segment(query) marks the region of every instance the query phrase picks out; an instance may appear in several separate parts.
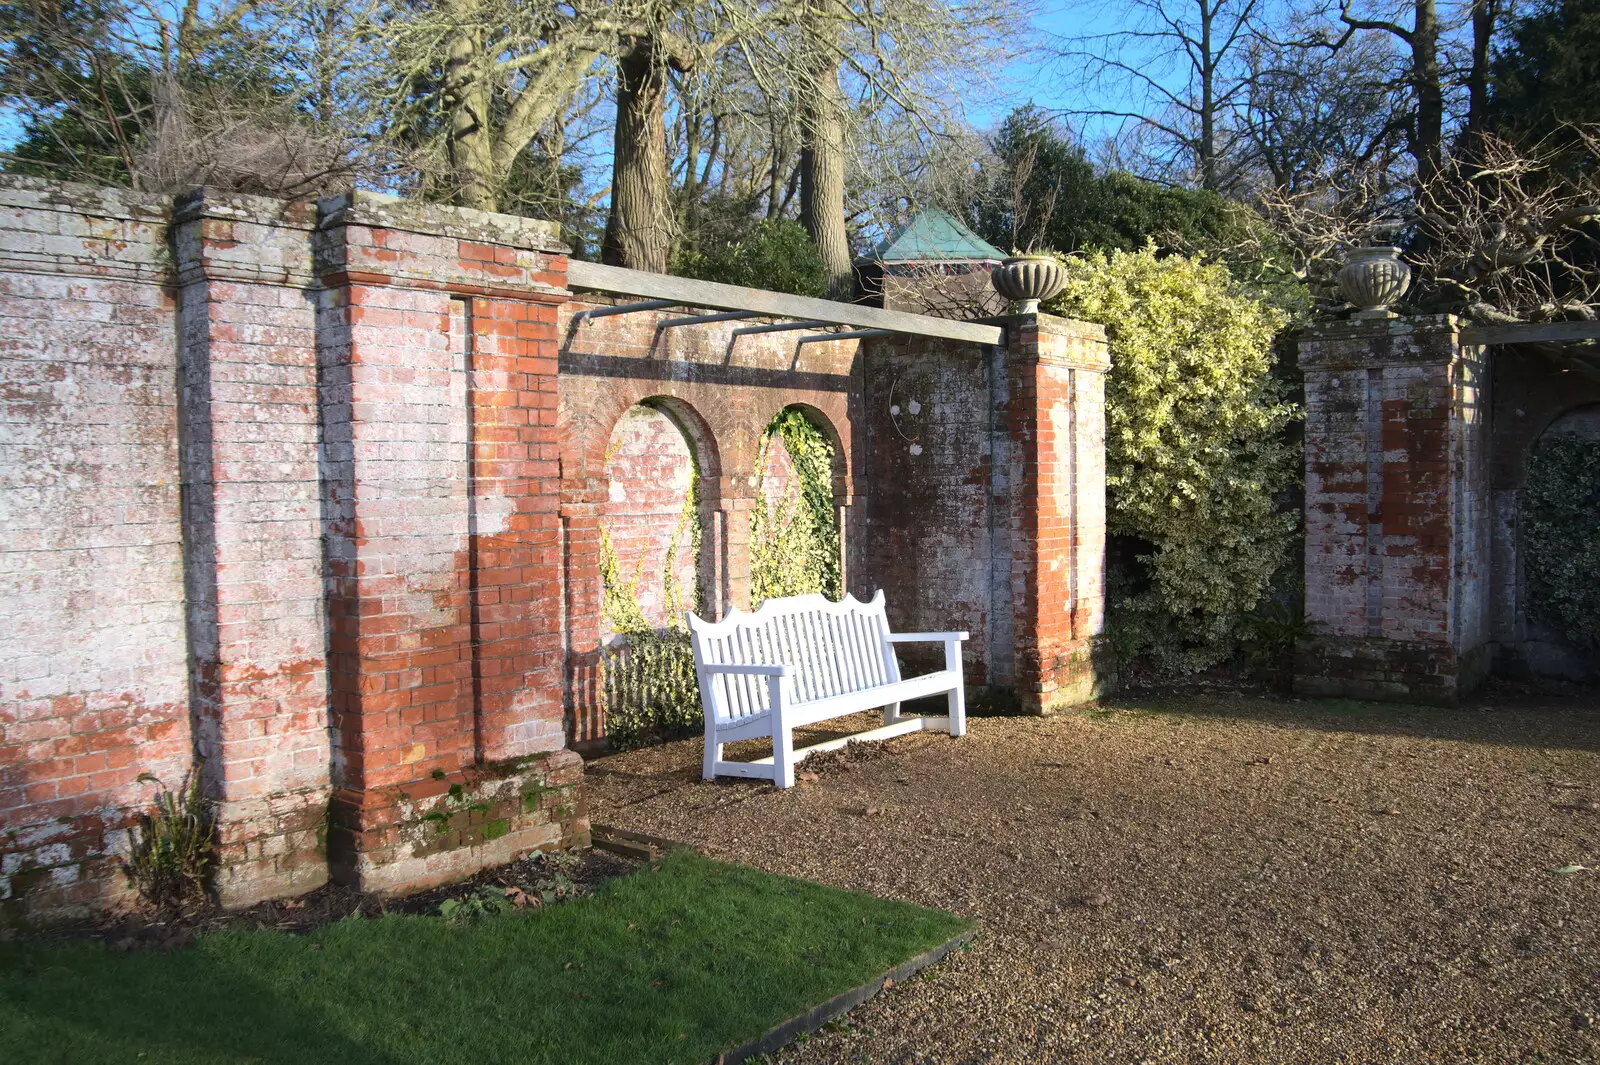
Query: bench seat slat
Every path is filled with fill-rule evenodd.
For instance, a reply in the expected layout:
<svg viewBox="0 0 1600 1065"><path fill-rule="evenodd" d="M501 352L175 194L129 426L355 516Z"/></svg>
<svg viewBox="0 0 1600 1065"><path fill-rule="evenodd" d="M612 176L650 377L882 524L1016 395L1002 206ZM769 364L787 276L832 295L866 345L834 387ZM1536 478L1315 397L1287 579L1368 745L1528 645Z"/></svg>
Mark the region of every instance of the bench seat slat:
<svg viewBox="0 0 1600 1065"><path fill-rule="evenodd" d="M900 682L896 685L878 687L805 703L791 704L787 718L792 727L803 727L831 719L878 708L891 703L925 697L948 691L957 676L951 671L939 671ZM769 711L720 726L718 732L722 742L767 736L771 728Z"/></svg>

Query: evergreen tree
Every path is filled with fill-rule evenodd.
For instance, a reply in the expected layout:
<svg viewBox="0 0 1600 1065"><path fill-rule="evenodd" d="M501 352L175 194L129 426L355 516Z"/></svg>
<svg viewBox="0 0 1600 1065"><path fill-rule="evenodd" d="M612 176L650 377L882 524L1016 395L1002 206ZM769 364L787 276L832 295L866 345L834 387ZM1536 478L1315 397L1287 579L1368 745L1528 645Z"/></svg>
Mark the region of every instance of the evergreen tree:
<svg viewBox="0 0 1600 1065"><path fill-rule="evenodd" d="M1509 26L1509 42L1493 62L1490 107L1491 120L1495 129L1524 142L1557 136L1565 125L1600 123L1600 0L1543 0L1537 8Z"/></svg>

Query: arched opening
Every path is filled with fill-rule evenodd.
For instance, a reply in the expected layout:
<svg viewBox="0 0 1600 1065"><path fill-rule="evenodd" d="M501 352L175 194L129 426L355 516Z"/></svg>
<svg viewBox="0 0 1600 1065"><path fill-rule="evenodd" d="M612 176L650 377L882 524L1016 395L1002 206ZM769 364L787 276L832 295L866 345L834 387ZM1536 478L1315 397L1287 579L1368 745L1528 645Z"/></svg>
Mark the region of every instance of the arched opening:
<svg viewBox="0 0 1600 1065"><path fill-rule="evenodd" d="M606 451L607 498L602 518L602 568L606 584L605 637L645 629L682 627L684 611L697 609L700 593L700 558L702 516L700 512L701 464L689 437L663 405L647 400L630 408L614 426Z"/></svg>
<svg viewBox="0 0 1600 1065"><path fill-rule="evenodd" d="M708 464L697 448L692 418L667 401L651 399L629 408L613 428L604 457L608 492L601 521L602 639L606 734L615 746L630 746L653 739L690 734L700 729L699 701L684 616L700 609L705 577L703 472Z"/></svg>
<svg viewBox="0 0 1600 1065"><path fill-rule="evenodd" d="M757 494L750 535L751 605L757 607L768 598L819 592L836 601L844 596L837 486L842 482L843 454L835 433L822 415L809 407L791 405L780 411L768 425L759 444L756 470Z"/></svg>
<svg viewBox="0 0 1600 1065"><path fill-rule="evenodd" d="M1528 665L1535 674L1560 676L1575 680L1589 680L1600 674L1600 524L1595 517L1600 514L1600 403L1565 412L1549 424L1528 457L1519 515L1522 577L1526 590L1528 644L1524 647Z"/></svg>

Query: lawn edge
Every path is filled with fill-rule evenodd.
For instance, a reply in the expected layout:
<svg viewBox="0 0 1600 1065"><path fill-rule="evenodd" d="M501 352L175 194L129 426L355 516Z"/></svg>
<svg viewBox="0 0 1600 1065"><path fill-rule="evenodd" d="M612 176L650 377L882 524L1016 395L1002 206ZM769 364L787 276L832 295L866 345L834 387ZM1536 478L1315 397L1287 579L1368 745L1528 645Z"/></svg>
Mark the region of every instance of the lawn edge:
<svg viewBox="0 0 1600 1065"><path fill-rule="evenodd" d="M723 1052L713 1060L713 1065L738 1065L756 1056L772 1054L800 1036L814 1032L840 1015L877 996L885 987L901 983L925 968L942 960L954 950L970 943L976 931L969 928L946 941L902 963L894 968L799 1015L790 1018L755 1039Z"/></svg>

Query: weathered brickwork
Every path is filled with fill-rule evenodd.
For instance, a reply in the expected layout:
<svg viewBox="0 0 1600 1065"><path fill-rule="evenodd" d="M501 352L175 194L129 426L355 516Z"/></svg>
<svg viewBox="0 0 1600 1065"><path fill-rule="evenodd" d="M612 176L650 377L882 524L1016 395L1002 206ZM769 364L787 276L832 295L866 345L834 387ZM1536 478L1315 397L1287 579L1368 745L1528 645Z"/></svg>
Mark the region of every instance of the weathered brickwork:
<svg viewBox="0 0 1600 1065"><path fill-rule="evenodd" d="M0 712L1 895L7 915L41 920L127 900L116 859L153 789L136 778L149 771L174 786L197 760L219 821L217 893L226 906L302 891L334 874L369 890L399 890L441 881L535 848L586 842L579 759L563 749L555 305L565 298L565 255L548 226L355 195L317 206L201 193L167 204L109 191L5 179L0 273L7 411L5 646Z"/></svg>
<svg viewBox="0 0 1600 1065"><path fill-rule="evenodd" d="M313 206L253 198L197 194L178 200L173 218L183 389L180 417L183 462L191 709L195 747L218 809L219 897L228 906L313 888L327 879L322 844L328 789L327 675L325 670L314 287L309 236L316 220Z"/></svg>
<svg viewBox="0 0 1600 1065"><path fill-rule="evenodd" d="M888 337L872 340L864 349L865 477L869 485L895 486L893 491L866 491L861 553L866 577L885 587L892 626L911 631L966 629L971 635L963 647L963 668L971 686L1012 686L1010 477L1004 349L932 342L920 338ZM942 650L905 645L896 649L908 666L920 651L923 666L942 666ZM872 591L859 580L852 585L859 595Z"/></svg>
<svg viewBox="0 0 1600 1065"><path fill-rule="evenodd" d="M1297 651L1295 685L1306 693L1453 703L1487 674L1490 525L1488 506L1488 364L1484 350L1461 344L1456 319L1442 317L1399 320L1355 321L1319 327L1301 343L1301 362L1306 384L1306 619L1313 632Z"/></svg>
<svg viewBox="0 0 1600 1065"><path fill-rule="evenodd" d="M0 186L0 376L4 386L0 585L0 908L50 915L121 897L127 890L111 859L125 848L128 811L146 801L151 789L135 779L144 770L175 786L190 762L180 491L176 329L166 241L167 205L128 193L10 179Z"/></svg>
<svg viewBox="0 0 1600 1065"><path fill-rule="evenodd" d="M970 682L1014 698L1029 712L1045 712L1091 699L1112 679L1104 641L1104 375L1109 366L1103 329L1042 315L1005 319L1008 344L1000 350L898 337L870 341L865 356L867 515L863 556L869 581L889 589L893 624L907 629L956 628L970 631L963 662Z"/></svg>
<svg viewBox="0 0 1600 1065"><path fill-rule="evenodd" d="M645 620L656 628L682 622L682 612L698 607L699 558L693 547L695 529L701 517L691 500L696 474L694 454L688 439L666 411L640 404L626 412L613 431L607 464L608 497L603 513L619 580L629 589ZM615 627L608 622L604 630L609 634Z"/></svg>
<svg viewBox="0 0 1600 1065"><path fill-rule="evenodd" d="M1106 540L1104 379L1110 364L1103 328L1037 314L1012 320L1008 325L1008 399L1012 617L1016 691L1025 711L1044 712L1088 701L1104 691L1113 674L1105 637L1105 548Z"/></svg>
<svg viewBox="0 0 1600 1065"><path fill-rule="evenodd" d="M116 861L152 793L141 772L174 786L196 764L219 821L217 896L228 907L300 892L333 877L367 891L396 892L437 884L539 848L587 844L581 759L569 746L604 738L596 668L603 639L601 521L651 620L665 621L667 545L683 537L672 567L685 600L714 616L750 604L750 526L761 482L775 496L795 475L783 448L760 449L764 430L785 408L799 408L835 442L833 479L846 587L862 596L884 587L902 628L968 628L972 682L1010 691L1036 712L1090 697L1105 674L1097 658L1104 612L1103 340L1098 328L1041 317L1005 319L1009 343L998 349L911 336L800 343L796 331L738 335L751 321L674 325L684 309L584 317L626 299L567 290L567 254L550 224L356 193L309 205L199 191L173 201L0 178L0 374L6 389L0 668L0 918L50 919L130 901ZM694 558L683 524L692 470L702 548Z"/></svg>
<svg viewBox="0 0 1600 1065"><path fill-rule="evenodd" d="M415 840L396 840L396 818L441 785L488 799L484 789L526 790L562 762L545 756L563 747L559 615L561 565L557 507L555 306L563 300L565 258L551 227L356 193L323 204L316 248L323 288L320 311L333 393L323 407L328 456L330 663L334 736L331 861L342 878L377 891L442 882L514 852L553 842L585 842L587 827L576 804L564 827L552 828L543 806L489 819L507 827L492 839L465 832L461 846L415 850Z"/></svg>

